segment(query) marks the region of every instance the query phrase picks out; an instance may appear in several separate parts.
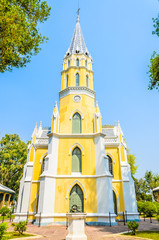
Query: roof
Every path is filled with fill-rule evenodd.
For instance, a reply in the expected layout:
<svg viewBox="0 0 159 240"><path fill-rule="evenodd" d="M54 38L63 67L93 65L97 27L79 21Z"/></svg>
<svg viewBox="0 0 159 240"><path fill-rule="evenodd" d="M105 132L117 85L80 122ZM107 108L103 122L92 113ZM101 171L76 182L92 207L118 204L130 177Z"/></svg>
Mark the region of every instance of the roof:
<svg viewBox="0 0 159 240"><path fill-rule="evenodd" d="M84 54L90 57L91 57L85 43L80 24L79 16L78 14L76 24L74 32L70 46L67 51L65 57L66 57L73 54Z"/></svg>
<svg viewBox="0 0 159 240"><path fill-rule="evenodd" d="M16 194L14 193L16 192L11 189L1 184L0 185L0 192L7 192L5 193Z"/></svg>
<svg viewBox="0 0 159 240"><path fill-rule="evenodd" d="M159 192L159 187L157 187L152 190L154 192Z"/></svg>
<svg viewBox="0 0 159 240"><path fill-rule="evenodd" d="M106 137L115 137L114 128L102 128L102 133L106 135Z"/></svg>

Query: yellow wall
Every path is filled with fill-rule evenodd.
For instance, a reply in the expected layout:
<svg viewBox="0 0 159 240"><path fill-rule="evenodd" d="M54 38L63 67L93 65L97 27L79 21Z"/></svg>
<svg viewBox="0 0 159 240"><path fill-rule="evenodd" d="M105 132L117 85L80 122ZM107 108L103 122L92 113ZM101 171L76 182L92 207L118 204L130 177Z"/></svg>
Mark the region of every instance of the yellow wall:
<svg viewBox="0 0 159 240"><path fill-rule="evenodd" d="M82 100L78 103L77 103L73 101L73 96L75 95L68 95L60 100L60 133L72 133L72 118L70 119L71 114L77 109L80 111L79 114L80 114L81 111L85 119L81 119L82 123L82 133L93 133L94 131L94 116L95 110L94 103L94 99L86 95L81 95Z"/></svg>

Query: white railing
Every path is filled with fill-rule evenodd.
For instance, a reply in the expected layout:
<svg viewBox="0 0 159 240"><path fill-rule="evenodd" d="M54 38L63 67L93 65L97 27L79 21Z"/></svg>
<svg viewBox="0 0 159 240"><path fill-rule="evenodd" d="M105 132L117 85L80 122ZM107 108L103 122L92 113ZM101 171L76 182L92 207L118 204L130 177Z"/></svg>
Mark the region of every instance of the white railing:
<svg viewBox="0 0 159 240"><path fill-rule="evenodd" d="M48 138L37 138L35 142L36 145L48 145Z"/></svg>

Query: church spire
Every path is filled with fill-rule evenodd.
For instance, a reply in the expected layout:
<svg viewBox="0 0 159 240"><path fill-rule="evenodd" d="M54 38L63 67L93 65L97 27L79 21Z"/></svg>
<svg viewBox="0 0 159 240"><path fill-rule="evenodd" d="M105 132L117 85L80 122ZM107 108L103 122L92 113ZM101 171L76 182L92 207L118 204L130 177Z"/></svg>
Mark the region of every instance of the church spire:
<svg viewBox="0 0 159 240"><path fill-rule="evenodd" d="M86 46L82 32L80 24L79 14L79 10L81 9L78 9L77 13L77 17L76 24L74 32L70 46L67 51L65 57L65 58L73 54L83 54L91 58L91 56Z"/></svg>

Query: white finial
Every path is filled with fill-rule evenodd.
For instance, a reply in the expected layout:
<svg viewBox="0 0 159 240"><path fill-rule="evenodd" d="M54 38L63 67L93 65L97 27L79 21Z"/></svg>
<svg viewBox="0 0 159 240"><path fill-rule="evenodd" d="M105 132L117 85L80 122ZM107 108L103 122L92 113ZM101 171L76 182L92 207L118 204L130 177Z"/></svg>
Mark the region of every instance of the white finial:
<svg viewBox="0 0 159 240"><path fill-rule="evenodd" d="M118 126L120 126L120 123L118 119Z"/></svg>
<svg viewBox="0 0 159 240"><path fill-rule="evenodd" d="M42 121L40 121L40 124L39 129L42 129Z"/></svg>

